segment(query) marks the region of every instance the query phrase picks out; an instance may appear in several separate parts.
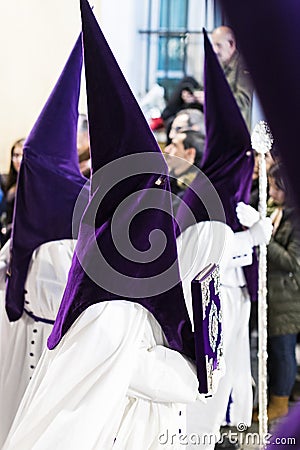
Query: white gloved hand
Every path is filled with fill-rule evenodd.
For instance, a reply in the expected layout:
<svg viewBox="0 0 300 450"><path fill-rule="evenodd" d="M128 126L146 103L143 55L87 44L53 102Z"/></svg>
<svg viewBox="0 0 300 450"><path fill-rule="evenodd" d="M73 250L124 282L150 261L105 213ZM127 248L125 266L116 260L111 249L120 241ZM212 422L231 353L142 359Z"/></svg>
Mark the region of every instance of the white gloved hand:
<svg viewBox="0 0 300 450"><path fill-rule="evenodd" d="M244 203L244 202L240 202L237 204L236 211L238 219L241 224L241 225L245 226L249 228L253 226L255 223L259 221L260 215L259 217L259 212L251 206Z"/></svg>
<svg viewBox="0 0 300 450"><path fill-rule="evenodd" d="M271 238L273 226L270 218L266 217L268 218L261 219L252 226L248 231L250 234L252 239L253 245L254 246L256 246L262 244L268 244Z"/></svg>

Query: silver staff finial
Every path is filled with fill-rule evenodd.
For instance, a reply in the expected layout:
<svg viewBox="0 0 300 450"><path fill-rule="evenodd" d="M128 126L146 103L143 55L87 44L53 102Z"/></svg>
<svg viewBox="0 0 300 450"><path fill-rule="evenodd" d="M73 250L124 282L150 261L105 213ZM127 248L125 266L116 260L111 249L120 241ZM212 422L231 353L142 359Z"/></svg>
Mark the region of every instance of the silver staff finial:
<svg viewBox="0 0 300 450"><path fill-rule="evenodd" d="M273 142L274 140L270 129L268 125L265 121L259 121L255 126L252 133L251 137L251 141L252 147L255 151L261 154L266 154L272 147Z"/></svg>

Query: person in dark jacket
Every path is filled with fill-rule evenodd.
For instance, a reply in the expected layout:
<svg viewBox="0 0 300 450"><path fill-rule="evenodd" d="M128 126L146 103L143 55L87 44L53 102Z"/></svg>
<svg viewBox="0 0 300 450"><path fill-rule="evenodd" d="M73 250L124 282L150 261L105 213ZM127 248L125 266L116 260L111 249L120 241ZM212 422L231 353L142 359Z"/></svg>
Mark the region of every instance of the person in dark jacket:
<svg viewBox="0 0 300 450"><path fill-rule="evenodd" d="M190 76L186 76L178 83L173 92L164 109L161 114L164 124L166 132L167 141L167 145L171 143L171 139L169 135L171 129L172 123L177 113L182 110L188 108L190 109L193 108L203 111L203 105L199 103L197 99L194 94L201 86L195 78Z"/></svg>
<svg viewBox="0 0 300 450"><path fill-rule="evenodd" d="M267 258L268 282L267 290L268 294L268 379L269 401L267 412L269 422L284 416L288 413L288 401L295 382L297 370L296 353L297 334L300 330L300 229L298 225L296 209L292 206L282 173L282 164L277 162L268 171L269 194L268 207L273 226L272 237L268 246ZM259 213L249 205L240 205L237 210L239 219L244 226L249 226L259 219ZM258 421L258 412L256 408L253 413L253 422ZM248 221L252 216L252 222Z"/></svg>
<svg viewBox="0 0 300 450"><path fill-rule="evenodd" d="M234 96L249 130L251 130L251 119L253 92L253 85L252 80L241 54L238 50L235 35L233 29L227 26L221 26L214 29L211 36L213 47L224 72L225 76ZM196 90L195 95L196 100L202 105L204 105L204 92L202 88Z"/></svg>
<svg viewBox="0 0 300 450"><path fill-rule="evenodd" d="M296 220L296 210L290 206L286 186L283 179L280 164L276 164L269 169L269 193L276 207L271 216L273 227L273 235L268 247L268 355L269 395L268 416L269 420L273 420L288 414L288 401L295 381L297 370L295 351L298 334L300 330L300 229Z"/></svg>

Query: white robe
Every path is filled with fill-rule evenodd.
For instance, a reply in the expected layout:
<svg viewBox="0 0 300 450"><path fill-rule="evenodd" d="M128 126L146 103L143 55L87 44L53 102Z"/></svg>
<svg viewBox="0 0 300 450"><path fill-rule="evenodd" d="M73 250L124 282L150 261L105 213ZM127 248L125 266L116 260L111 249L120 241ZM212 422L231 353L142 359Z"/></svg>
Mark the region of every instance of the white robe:
<svg viewBox="0 0 300 450"><path fill-rule="evenodd" d="M177 436L184 431L185 421L184 404L195 401L198 396L198 385L194 365L177 352L165 347L161 328L151 314L141 306L132 302L118 300L94 304L84 311L71 327L56 348L44 352L30 384L25 394L3 450L11 449L34 450L95 450L122 450L153 450L162 448L160 441L164 443L163 448L174 449L182 447L165 443L167 433Z"/></svg>
<svg viewBox="0 0 300 450"><path fill-rule="evenodd" d="M9 322L5 309L5 274L9 258L9 241L0 253L0 294L1 298L0 311L0 449L5 440L23 395L36 367L43 350L46 346L46 342L53 325L33 320L24 312L21 318L15 322ZM55 319L62 295L65 287L75 245L75 240L60 240L46 243L37 248L33 253L29 267L25 287L25 308L36 316L51 320Z"/></svg>
<svg viewBox="0 0 300 450"><path fill-rule="evenodd" d="M216 392L213 397L207 398L207 403L198 402L188 407L188 433L196 433L202 436L212 436L211 440L204 441L201 436L201 442L208 443L201 448L213 449L215 441L219 439L219 427L224 424L229 397L231 396L229 423L234 426L241 423L251 426L252 402L252 384L250 362L249 331L250 299L245 284L245 280L242 267L252 263L252 248L249 233L245 232L234 233L228 226L221 223L213 222L202 222L187 228L177 240L180 271L183 282L184 293L189 313L192 320L192 302L190 282L208 263L214 262L220 264L220 278L221 304L223 319L223 339L225 366L225 375L221 379ZM194 428L195 417L197 417L197 429ZM189 422L193 423L193 428L189 427Z"/></svg>

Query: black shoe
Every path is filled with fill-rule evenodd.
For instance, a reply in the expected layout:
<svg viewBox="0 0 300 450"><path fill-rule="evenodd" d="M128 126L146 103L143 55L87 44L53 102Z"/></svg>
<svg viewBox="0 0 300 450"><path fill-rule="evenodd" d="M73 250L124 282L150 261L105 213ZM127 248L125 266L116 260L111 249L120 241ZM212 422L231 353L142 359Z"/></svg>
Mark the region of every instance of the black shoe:
<svg viewBox="0 0 300 450"><path fill-rule="evenodd" d="M214 448L216 449L214 450L225 450L227 449L232 450L236 450L240 448L239 444L237 441L236 443L237 437L233 437L231 438L225 435L226 436L223 435L220 440L220 441L217 442Z"/></svg>

